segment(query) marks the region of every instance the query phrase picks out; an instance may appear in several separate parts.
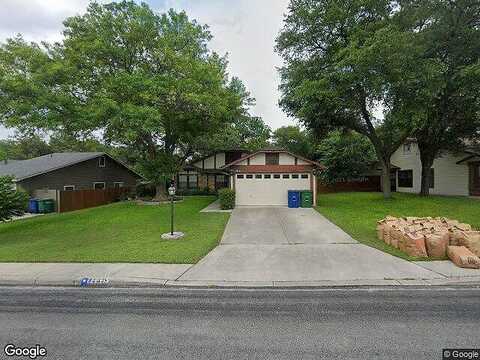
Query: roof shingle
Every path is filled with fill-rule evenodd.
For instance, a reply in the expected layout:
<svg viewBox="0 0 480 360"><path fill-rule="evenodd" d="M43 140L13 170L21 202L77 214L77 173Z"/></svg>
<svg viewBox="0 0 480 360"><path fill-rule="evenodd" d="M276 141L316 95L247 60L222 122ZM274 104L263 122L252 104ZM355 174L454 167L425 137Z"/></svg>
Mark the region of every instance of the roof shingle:
<svg viewBox="0 0 480 360"><path fill-rule="evenodd" d="M18 181L68 166L104 155L106 154L102 152L72 152L68 153L54 153L26 160L9 163L0 167L0 176L5 176L9 175L14 177Z"/></svg>

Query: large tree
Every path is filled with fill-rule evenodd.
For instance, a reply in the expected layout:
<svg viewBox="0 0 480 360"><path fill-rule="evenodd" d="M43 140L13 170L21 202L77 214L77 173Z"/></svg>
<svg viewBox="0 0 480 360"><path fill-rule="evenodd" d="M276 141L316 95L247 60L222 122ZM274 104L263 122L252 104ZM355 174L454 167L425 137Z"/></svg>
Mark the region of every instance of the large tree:
<svg viewBox="0 0 480 360"><path fill-rule="evenodd" d="M318 174L324 183L332 183L343 180L353 180L361 177L371 170L376 161L375 151L370 141L363 135L350 131L331 131L326 138L321 141L318 147L319 157L319 161L326 167Z"/></svg>
<svg viewBox="0 0 480 360"><path fill-rule="evenodd" d="M480 3L476 0L464 0L456 1L434 0L423 1L413 0L405 0L400 2L401 7L396 20L402 30L412 34L419 49L417 66L411 69L411 73L418 73L417 80L410 88L408 96L403 96L404 100L397 103L407 108L416 124L415 136L419 149L422 166L421 189L420 194L425 196L429 194L431 169L435 158L439 157L443 151L460 150L468 141L477 138L480 124ZM421 76L428 73L428 77Z"/></svg>
<svg viewBox="0 0 480 360"><path fill-rule="evenodd" d="M40 136L36 134L18 134L13 138L4 140L0 140L0 159L7 159L24 160L44 155L51 153L51 149L48 143Z"/></svg>
<svg viewBox="0 0 480 360"><path fill-rule="evenodd" d="M201 151L200 152L208 154L214 151L233 149L243 149L251 151L255 151L268 146L271 135L271 130L269 126L265 124L262 118L248 115L242 115L237 118L231 123L227 124L222 128L210 137L202 140L198 147Z"/></svg>
<svg viewBox="0 0 480 360"><path fill-rule="evenodd" d="M0 106L0 121L11 126L19 125L65 132L71 135L100 133L106 142L124 146L136 150L138 164L143 174L157 185L159 196L164 194L165 178L170 178L194 152L199 139L209 136L226 124L246 113L243 94L239 93L238 80L229 83L226 71L226 59L209 50L208 45L211 35L207 28L189 19L185 13L171 10L165 14L156 14L145 4L137 5L133 0L102 5L91 2L85 14L68 18L64 23L64 41L47 47L24 43L21 39L12 40L3 46L1 59L6 59L0 66L0 92L8 95ZM16 98L18 94L29 98L25 101ZM21 113L15 108L21 106Z"/></svg>
<svg viewBox="0 0 480 360"><path fill-rule="evenodd" d="M271 130L269 126L265 124L261 117L253 116L246 112L235 117L230 123L224 123L222 127L214 134L207 138L200 139L197 147L202 150L200 152L208 154L214 151L230 149L243 149L253 151L257 150L266 146L271 135ZM255 100L242 82L238 78L233 77L230 86L235 89L235 92L241 96L243 105L249 108L255 104Z"/></svg>
<svg viewBox="0 0 480 360"><path fill-rule="evenodd" d="M329 127L353 130L367 137L371 142L382 167L383 190L385 198L391 196L390 184L391 156L411 133L413 129L412 123L398 111L395 115L390 114L390 110L393 105L392 93L405 93L409 83L400 81L402 74L415 64L414 49L409 37L401 32L391 21L396 11L396 2L381 0L316 1L306 0L292 0L284 22L284 27L277 40L277 49L284 59L285 65L280 71L282 97L280 103L283 109L289 114L296 117L309 128L318 131ZM377 114L383 110L382 116Z"/></svg>
<svg viewBox="0 0 480 360"><path fill-rule="evenodd" d="M288 150L293 153L301 155L308 158L313 158L315 155L315 140L309 131L301 129L299 126L284 126L277 129L273 132L272 139L272 144L280 148L284 148Z"/></svg>

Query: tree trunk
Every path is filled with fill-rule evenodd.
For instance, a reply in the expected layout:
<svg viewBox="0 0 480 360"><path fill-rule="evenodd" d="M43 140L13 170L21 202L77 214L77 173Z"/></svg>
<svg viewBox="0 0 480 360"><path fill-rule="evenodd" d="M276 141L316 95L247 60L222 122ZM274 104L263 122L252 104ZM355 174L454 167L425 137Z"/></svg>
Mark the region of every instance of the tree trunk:
<svg viewBox="0 0 480 360"><path fill-rule="evenodd" d="M429 196L430 183L431 177L431 169L433 164L434 158L431 154L424 154L423 157L421 154L421 186L420 193L418 193L422 196Z"/></svg>
<svg viewBox="0 0 480 360"><path fill-rule="evenodd" d="M390 161L382 161L382 186L383 194L385 199L388 199L392 197L391 190L391 177L390 179L391 173L391 168Z"/></svg>
<svg viewBox="0 0 480 360"><path fill-rule="evenodd" d="M159 201L166 201L168 200L167 191L165 185L165 183L160 183L162 184L156 184L155 189L156 187L156 194L154 200Z"/></svg>
<svg viewBox="0 0 480 360"><path fill-rule="evenodd" d="M419 195L424 196L429 196L430 185L431 175L430 169L431 169L435 158L436 158L438 153L437 144L418 141L418 147L420 155L421 165L421 186Z"/></svg>

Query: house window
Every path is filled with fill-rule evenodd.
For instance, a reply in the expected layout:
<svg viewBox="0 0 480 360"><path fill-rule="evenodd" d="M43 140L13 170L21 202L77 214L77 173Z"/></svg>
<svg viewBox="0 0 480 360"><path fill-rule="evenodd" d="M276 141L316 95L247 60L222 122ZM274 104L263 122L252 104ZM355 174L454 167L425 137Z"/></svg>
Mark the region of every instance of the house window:
<svg viewBox="0 0 480 360"><path fill-rule="evenodd" d="M299 177L299 175L297 174L293 174L291 175L292 179L298 179Z"/></svg>
<svg viewBox="0 0 480 360"><path fill-rule="evenodd" d="M105 182L94 182L93 184L93 188L96 189L105 189Z"/></svg>
<svg viewBox="0 0 480 360"><path fill-rule="evenodd" d="M265 157L266 165L279 165L279 153L265 153Z"/></svg>
<svg viewBox="0 0 480 360"><path fill-rule="evenodd" d="M396 173L398 173L398 185L399 187L412 188L413 186L413 170L400 170Z"/></svg>
<svg viewBox="0 0 480 360"><path fill-rule="evenodd" d="M289 179L290 177L290 175L288 174L283 174L282 177L284 179Z"/></svg>
<svg viewBox="0 0 480 360"><path fill-rule="evenodd" d="M407 143L409 144L404 144L403 147L403 154L410 154L411 152L411 143Z"/></svg>
<svg viewBox="0 0 480 360"><path fill-rule="evenodd" d="M114 188L116 189L125 187L124 186L124 182L114 182Z"/></svg>
<svg viewBox="0 0 480 360"><path fill-rule="evenodd" d="M273 175L274 179L280 179L280 174L275 174Z"/></svg>
<svg viewBox="0 0 480 360"><path fill-rule="evenodd" d="M260 174L256 174L255 177L255 179L262 179L262 175Z"/></svg>
<svg viewBox="0 0 480 360"><path fill-rule="evenodd" d="M183 189L181 190L190 189L197 189L198 185L198 183L197 174L189 174L188 172L178 175L177 179L177 183L178 189Z"/></svg>
<svg viewBox="0 0 480 360"><path fill-rule="evenodd" d="M238 176L237 174L237 179L244 179L244 175L243 174L239 174Z"/></svg>
<svg viewBox="0 0 480 360"><path fill-rule="evenodd" d="M198 185L198 179L196 174L191 174L193 175L188 175L188 188L191 189L197 189Z"/></svg>
<svg viewBox="0 0 480 360"><path fill-rule="evenodd" d="M106 161L105 156L102 156L98 158L98 166L102 168L104 168L106 163Z"/></svg>
<svg viewBox="0 0 480 360"><path fill-rule="evenodd" d="M181 189L187 189L188 185L188 176L186 175L179 175L178 178L178 188Z"/></svg>
<svg viewBox="0 0 480 360"><path fill-rule="evenodd" d="M218 189L222 188L226 188L228 187L228 183L229 177L225 175L216 175L215 178L215 188Z"/></svg>
<svg viewBox="0 0 480 360"><path fill-rule="evenodd" d="M247 174L246 177L246 179L253 179L253 175L251 174Z"/></svg>
<svg viewBox="0 0 480 360"><path fill-rule="evenodd" d="M75 189L75 185L65 185L64 187L64 191L74 191Z"/></svg>
<svg viewBox="0 0 480 360"><path fill-rule="evenodd" d="M271 174L264 174L264 179L271 179Z"/></svg>
<svg viewBox="0 0 480 360"><path fill-rule="evenodd" d="M308 174L301 174L301 178L304 179L308 179L309 178Z"/></svg>
<svg viewBox="0 0 480 360"><path fill-rule="evenodd" d="M434 188L434 183L435 185L434 178L434 170L432 167L430 170L430 181L429 186L430 188Z"/></svg>

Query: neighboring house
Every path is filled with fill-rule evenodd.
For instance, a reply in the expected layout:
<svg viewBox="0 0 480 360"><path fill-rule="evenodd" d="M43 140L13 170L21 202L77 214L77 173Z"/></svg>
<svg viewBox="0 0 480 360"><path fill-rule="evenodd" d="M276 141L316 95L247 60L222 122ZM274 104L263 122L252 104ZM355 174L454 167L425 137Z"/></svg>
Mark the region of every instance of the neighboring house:
<svg viewBox="0 0 480 360"><path fill-rule="evenodd" d="M430 193L438 195L452 195L467 196L471 195L480 196L480 152L467 150L458 153L446 152L440 157L435 159L431 170L432 174L430 188ZM421 185L421 163L419 151L416 141L412 139L406 142L395 152L391 158L391 163L397 167L395 179L396 181L396 189L398 192L419 193Z"/></svg>
<svg viewBox="0 0 480 360"><path fill-rule="evenodd" d="M229 187L229 172L222 168L224 165L241 158L249 154L248 151L240 149L233 149L231 150L219 151L204 157L192 160L177 176L177 185L180 190L207 190L214 191L222 188Z"/></svg>
<svg viewBox="0 0 480 360"><path fill-rule="evenodd" d="M194 160L178 177L178 185L180 189L200 189L207 187L214 189L228 187L236 190L236 205L243 206L285 206L288 202L288 190L311 190L314 195L314 203L316 203L316 179L313 172L322 167L319 163L315 162L281 149L265 149L252 153L242 150L234 150L219 152L201 159Z"/></svg>
<svg viewBox="0 0 480 360"><path fill-rule="evenodd" d="M12 175L17 186L32 194L37 190L75 190L134 187L141 176L104 152L73 152L71 153L54 153L27 160L3 163L0 167L0 176Z"/></svg>

